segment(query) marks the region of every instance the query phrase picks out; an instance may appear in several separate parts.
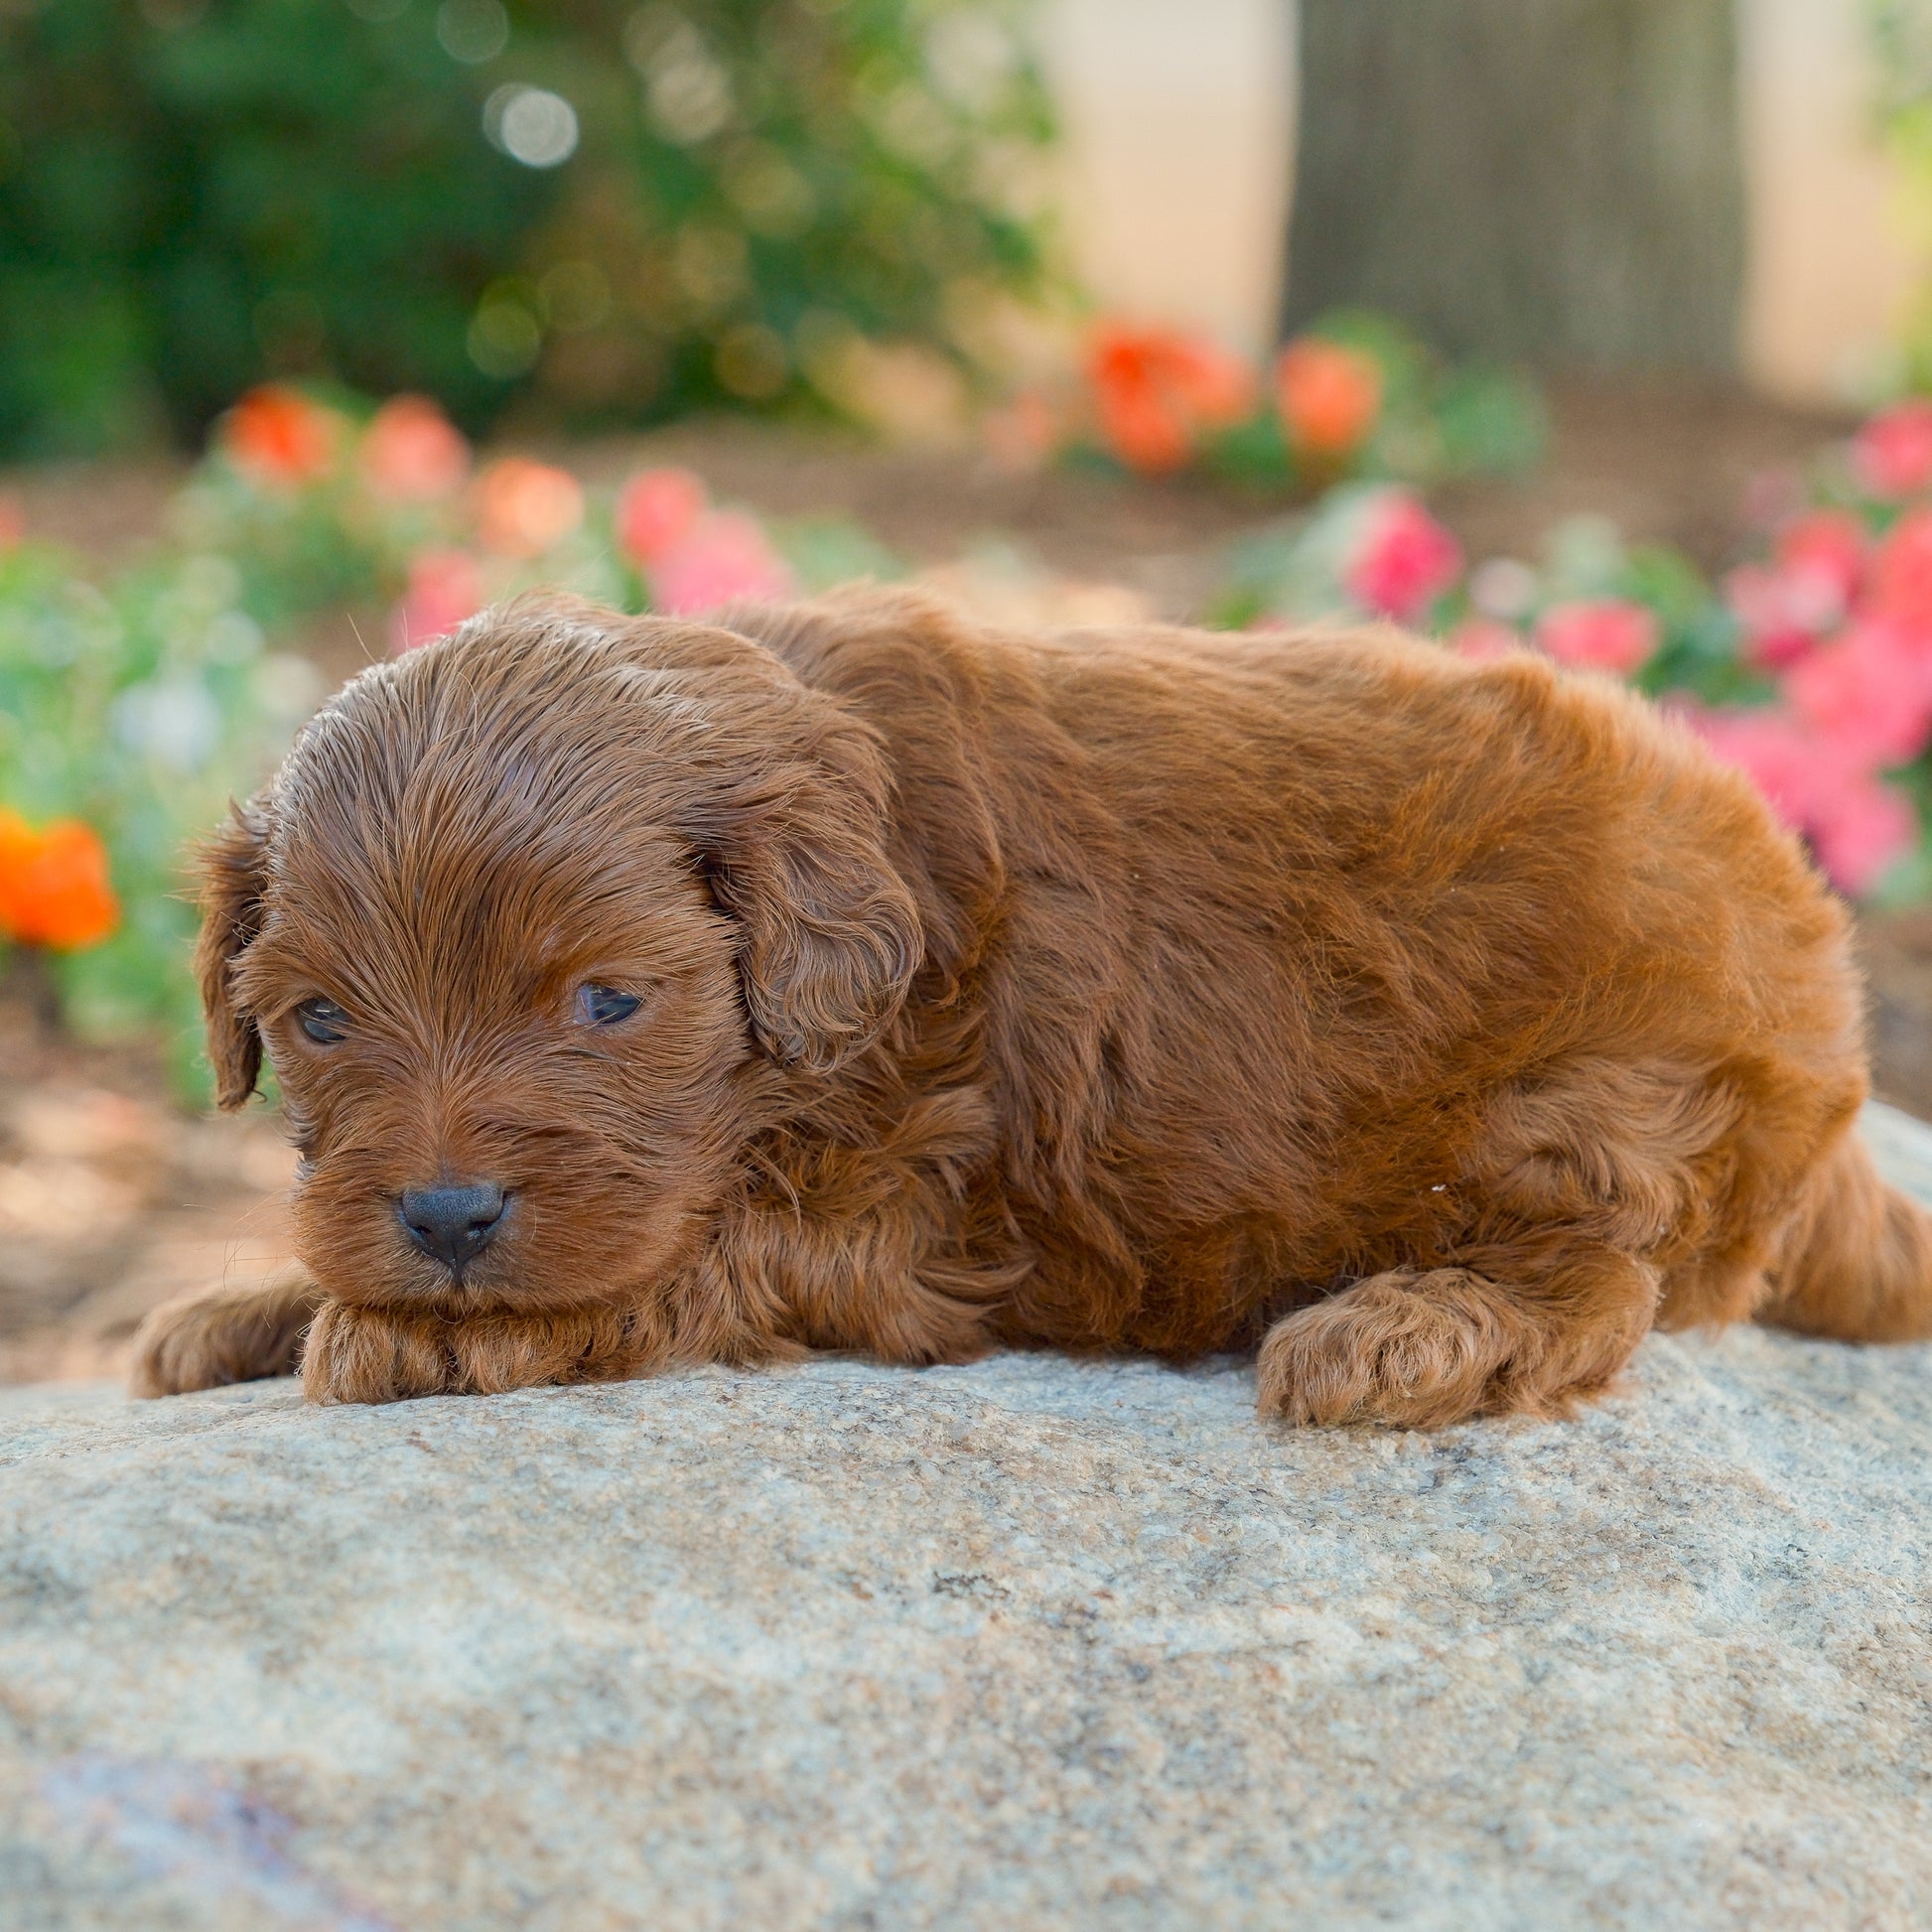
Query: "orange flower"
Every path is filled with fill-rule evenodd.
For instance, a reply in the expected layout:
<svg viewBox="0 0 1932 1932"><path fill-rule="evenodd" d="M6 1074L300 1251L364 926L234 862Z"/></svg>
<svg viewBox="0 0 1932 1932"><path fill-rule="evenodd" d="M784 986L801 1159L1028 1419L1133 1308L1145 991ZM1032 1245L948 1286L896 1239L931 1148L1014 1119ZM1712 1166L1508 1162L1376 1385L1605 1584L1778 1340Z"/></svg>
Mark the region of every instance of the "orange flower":
<svg viewBox="0 0 1932 1932"><path fill-rule="evenodd" d="M379 496L394 500L439 498L456 490L468 474L470 459L469 445L435 401L422 396L398 395L383 403L369 423L360 448L360 466L371 489Z"/></svg>
<svg viewBox="0 0 1932 1932"><path fill-rule="evenodd" d="M277 385L262 385L244 395L223 420L219 443L232 465L255 482L291 488L327 474L335 462L340 426L337 416L296 391Z"/></svg>
<svg viewBox="0 0 1932 1932"><path fill-rule="evenodd" d="M1382 404L1382 378L1377 364L1365 352L1316 337L1307 337L1290 344L1279 356L1275 372L1277 406L1290 446L1311 457L1330 460L1345 457L1359 447L1372 430Z"/></svg>
<svg viewBox="0 0 1932 1932"><path fill-rule="evenodd" d="M1087 368L1103 435L1114 455L1129 467L1152 475L1180 468L1188 460L1202 431L1227 427L1241 419L1251 405L1253 384L1245 366L1212 344L1166 330L1139 330L1109 324L1094 335Z"/></svg>
<svg viewBox="0 0 1932 1932"><path fill-rule="evenodd" d="M512 457L499 460L483 473L479 485L479 529L483 546L500 555L528 558L538 556L577 528L584 517L584 498L580 483L567 472L526 458Z"/></svg>
<svg viewBox="0 0 1932 1932"><path fill-rule="evenodd" d="M66 951L91 946L110 935L119 923L119 905L110 882L106 854L97 833L81 821L60 818L37 830L17 813L0 808L0 930L17 942Z"/></svg>

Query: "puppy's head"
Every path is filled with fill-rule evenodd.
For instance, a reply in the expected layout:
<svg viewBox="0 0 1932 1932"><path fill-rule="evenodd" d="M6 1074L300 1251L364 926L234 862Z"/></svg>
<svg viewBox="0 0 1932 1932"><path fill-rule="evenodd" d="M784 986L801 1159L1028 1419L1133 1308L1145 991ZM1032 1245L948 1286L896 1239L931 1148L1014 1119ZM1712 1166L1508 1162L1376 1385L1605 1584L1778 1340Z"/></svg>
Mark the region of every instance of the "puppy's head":
<svg viewBox="0 0 1932 1932"><path fill-rule="evenodd" d="M919 957L916 912L883 848L890 781L874 736L760 646L734 632L552 600L485 614L452 637L360 675L307 726L279 773L206 851L199 969L221 1104L245 1102L268 1053L301 1156L297 1240L325 1292L354 1306L442 1312L535 1312L626 1299L676 1266L731 1183L746 1136L781 1095L860 1051L895 1013Z"/></svg>

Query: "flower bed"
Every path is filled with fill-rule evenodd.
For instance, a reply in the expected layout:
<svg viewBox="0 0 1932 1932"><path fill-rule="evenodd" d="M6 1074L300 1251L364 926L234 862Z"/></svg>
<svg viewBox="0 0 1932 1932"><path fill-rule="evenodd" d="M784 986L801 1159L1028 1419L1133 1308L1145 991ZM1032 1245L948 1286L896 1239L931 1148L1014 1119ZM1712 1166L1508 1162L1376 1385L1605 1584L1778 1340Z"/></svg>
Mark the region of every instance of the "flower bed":
<svg viewBox="0 0 1932 1932"><path fill-rule="evenodd" d="M857 533L818 523L774 533L745 511L712 503L701 480L685 470L644 470L609 496L588 492L568 471L517 455L477 468L467 442L432 402L400 396L371 411L273 386L250 393L222 420L209 453L175 504L173 539L103 586L59 551L0 528L0 941L41 958L66 1023L85 1037L161 1029L187 1090L202 1086L197 1002L185 965L196 916L183 896L183 849L266 772L324 691L307 659L277 646L319 612L387 602L389 648L415 648L492 602L540 584L561 586L630 611L696 612L739 597L777 597L892 563Z"/></svg>
<svg viewBox="0 0 1932 1932"><path fill-rule="evenodd" d="M1627 547L1606 523L1585 519L1560 527L1539 563L1493 558L1471 569L1455 541L1409 488L1364 483L1335 489L1299 525L1255 540L1234 561L1216 617L1229 625L1382 616L1429 630L1468 656L1534 648L1570 667L1620 676L1679 712L1724 757L1749 772L1847 895L1892 902L1932 896L1923 808L1932 801L1932 402L1911 399L1873 417L1849 444L1826 451L1805 473L1766 479L1754 493L1738 563L1715 586L1673 552Z"/></svg>
<svg viewBox="0 0 1932 1932"><path fill-rule="evenodd" d="M1248 363L1202 336L1107 320L1092 330L1076 382L1057 391L1033 391L994 415L987 426L996 450L1017 462L1052 458L1110 465L1147 477L1196 472L1260 494L1310 496L1346 480L1397 479L1416 483L1528 468L1545 442L1537 392L1519 379L1480 367L1449 368L1404 330L1382 317L1344 314L1331 317L1286 345L1265 368Z"/></svg>

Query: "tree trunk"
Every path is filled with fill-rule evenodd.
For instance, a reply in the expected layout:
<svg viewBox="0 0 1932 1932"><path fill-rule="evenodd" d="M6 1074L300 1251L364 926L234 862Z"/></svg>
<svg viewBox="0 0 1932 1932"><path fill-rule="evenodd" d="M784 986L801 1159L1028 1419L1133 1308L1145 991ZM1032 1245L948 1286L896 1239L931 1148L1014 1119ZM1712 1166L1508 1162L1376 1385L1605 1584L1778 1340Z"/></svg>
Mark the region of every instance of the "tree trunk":
<svg viewBox="0 0 1932 1932"><path fill-rule="evenodd" d="M1745 233L1732 0L1300 0L1302 102L1284 319L1290 331L1335 306L1369 306L1401 318L1442 348L1542 365L1730 373L1736 365Z"/></svg>

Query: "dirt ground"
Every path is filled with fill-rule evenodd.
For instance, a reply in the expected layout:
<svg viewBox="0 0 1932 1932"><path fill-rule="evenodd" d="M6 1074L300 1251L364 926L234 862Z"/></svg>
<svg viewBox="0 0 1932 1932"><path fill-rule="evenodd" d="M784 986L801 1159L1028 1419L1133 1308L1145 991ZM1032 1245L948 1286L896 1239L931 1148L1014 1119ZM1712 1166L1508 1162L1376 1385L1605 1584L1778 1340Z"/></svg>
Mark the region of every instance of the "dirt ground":
<svg viewBox="0 0 1932 1932"><path fill-rule="evenodd" d="M139 1316L166 1297L211 1279L260 1277L287 1257L285 1196L293 1161L266 1109L211 1120L187 1116L171 1101L158 1057L144 1048L83 1048L50 1034L18 977L0 981L0 1383L119 1373ZM1278 513L1230 490L1058 472L1018 478L967 452L897 451L752 423L700 424L555 451L591 482L615 480L642 461L689 463L719 494L774 516L850 516L926 576L989 611L1045 619L1140 613L1183 620L1197 614L1216 582L1228 544ZM1457 485L1439 504L1473 556L1533 553L1551 524L1578 513L1603 513L1634 538L1675 543L1712 568L1729 553L1746 484L1765 469L1802 460L1845 423L1725 393L1574 385L1554 393L1552 458L1533 478ZM20 495L30 528L106 559L158 533L179 469L154 464L73 467L0 476L0 487ZM1932 909L1865 924L1878 1090L1932 1118ZM309 648L327 672L344 677L365 660L355 633L380 634L367 613L317 627Z"/></svg>

